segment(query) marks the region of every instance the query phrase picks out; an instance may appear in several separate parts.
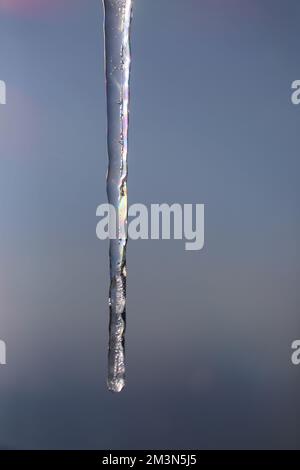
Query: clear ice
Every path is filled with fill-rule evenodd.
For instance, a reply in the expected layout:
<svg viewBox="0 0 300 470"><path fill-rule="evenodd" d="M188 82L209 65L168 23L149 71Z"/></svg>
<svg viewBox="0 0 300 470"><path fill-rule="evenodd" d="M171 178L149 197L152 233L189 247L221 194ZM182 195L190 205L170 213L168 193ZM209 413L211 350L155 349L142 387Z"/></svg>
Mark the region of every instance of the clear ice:
<svg viewBox="0 0 300 470"><path fill-rule="evenodd" d="M129 106L130 67L131 63L130 44L130 32L133 0L103 0L105 16L104 28L105 36L105 61L107 108L107 135L108 157L107 190L108 202L115 207L117 215L117 239L110 239L110 280L109 303L110 314L109 327L108 375L107 385L112 392L120 392L125 384L125 338L126 316L126 257L127 235L127 173Z"/></svg>

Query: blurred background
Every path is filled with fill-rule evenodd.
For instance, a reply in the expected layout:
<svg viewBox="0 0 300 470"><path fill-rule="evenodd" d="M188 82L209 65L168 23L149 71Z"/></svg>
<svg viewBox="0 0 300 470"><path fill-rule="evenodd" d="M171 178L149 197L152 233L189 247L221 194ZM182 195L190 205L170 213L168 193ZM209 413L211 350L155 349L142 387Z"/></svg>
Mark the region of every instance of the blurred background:
<svg viewBox="0 0 300 470"><path fill-rule="evenodd" d="M7 104L0 107L0 338L7 343L7 366L0 366L0 447L12 449L300 449L299 434L300 404L300 368L291 364L291 341L300 338L299 244L300 234L299 201L299 144L300 108L291 104L291 82L300 78L299 45L300 3L296 0L135 0L132 36L133 59L129 169L129 203L205 203L205 248L199 252L186 252L182 241L133 241L128 244L127 388L117 396L106 390L109 271L107 243L96 239L96 207L106 201L106 110L103 59L103 16L101 0L0 0L0 79L7 83Z"/></svg>

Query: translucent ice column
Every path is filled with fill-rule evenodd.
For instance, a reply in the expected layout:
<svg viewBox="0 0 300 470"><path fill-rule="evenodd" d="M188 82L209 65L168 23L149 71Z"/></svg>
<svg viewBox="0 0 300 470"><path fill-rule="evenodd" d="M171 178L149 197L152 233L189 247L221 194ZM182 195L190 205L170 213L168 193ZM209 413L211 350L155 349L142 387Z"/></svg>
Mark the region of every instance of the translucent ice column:
<svg viewBox="0 0 300 470"><path fill-rule="evenodd" d="M107 190L108 202L114 206L117 216L117 239L110 239L110 281L109 304L110 312L109 335L108 370L108 388L112 391L117 392L121 391L125 384L125 362L124 339L126 320L126 256L127 234L127 166L128 144L129 104L129 90L131 57L130 52L130 31L133 0L103 0L105 15L105 54L107 105L107 134L108 156Z"/></svg>

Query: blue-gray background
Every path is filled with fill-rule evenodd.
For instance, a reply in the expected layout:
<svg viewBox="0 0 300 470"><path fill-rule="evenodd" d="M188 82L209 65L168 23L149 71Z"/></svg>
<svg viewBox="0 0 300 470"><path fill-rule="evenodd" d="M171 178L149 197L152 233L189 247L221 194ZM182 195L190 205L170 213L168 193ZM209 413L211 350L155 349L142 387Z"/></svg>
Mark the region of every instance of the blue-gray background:
<svg viewBox="0 0 300 470"><path fill-rule="evenodd" d="M128 271L127 388L119 395L110 395L105 386L108 313L108 243L96 240L96 206L106 201L106 126L103 60L102 7L100 0L0 0L0 78L7 83L7 105L0 108L0 338L7 342L7 366L0 366L0 446L4 448L121 448L299 448L300 390L300 369L291 364L291 342L300 337L299 242L299 144L300 108L291 105L291 82L300 78L299 46L300 4L297 0L135 0L132 44L133 60L130 145L129 203L206 203L206 244L202 252L186 252L181 241L142 241L128 243Z"/></svg>

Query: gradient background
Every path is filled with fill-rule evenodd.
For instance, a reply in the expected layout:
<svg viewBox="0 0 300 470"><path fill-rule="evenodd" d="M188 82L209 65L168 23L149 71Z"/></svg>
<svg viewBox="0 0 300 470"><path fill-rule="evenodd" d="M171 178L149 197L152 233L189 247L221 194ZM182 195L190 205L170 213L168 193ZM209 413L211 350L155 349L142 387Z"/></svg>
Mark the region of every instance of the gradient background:
<svg viewBox="0 0 300 470"><path fill-rule="evenodd" d="M7 105L0 108L0 338L7 342L7 365L0 368L0 444L1 448L36 449L131 449L300 448L299 431L300 409L300 369L291 364L291 342L300 338L299 240L300 236L299 197L299 144L300 108L291 104L291 82L300 78L299 46L300 2L296 0L135 0L132 45L133 54L129 191L130 203L206 203L206 243L203 252L186 252L182 241L130 241L128 249L128 269L127 388L118 396L108 392L105 385L108 317L108 243L96 240L96 206L106 201L105 180L107 164L105 98L103 61L102 6L100 0L0 0L0 78L7 82Z"/></svg>

